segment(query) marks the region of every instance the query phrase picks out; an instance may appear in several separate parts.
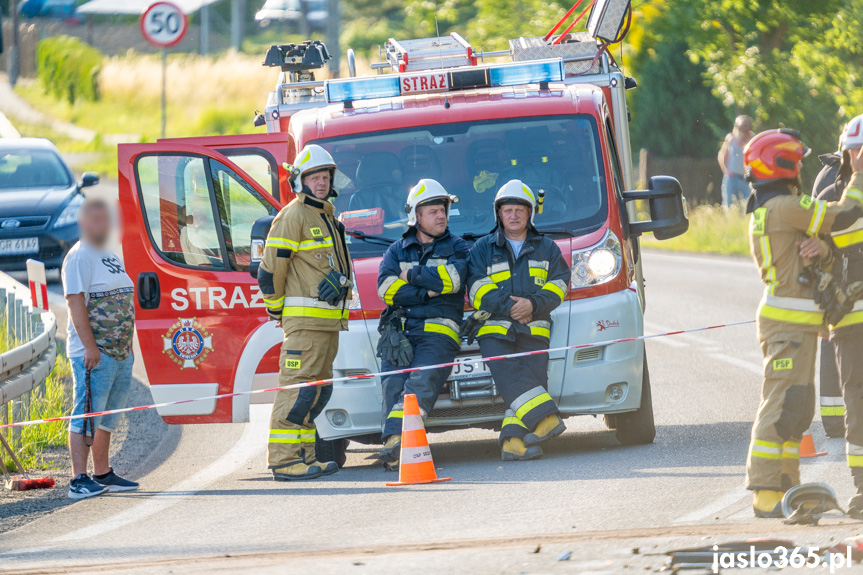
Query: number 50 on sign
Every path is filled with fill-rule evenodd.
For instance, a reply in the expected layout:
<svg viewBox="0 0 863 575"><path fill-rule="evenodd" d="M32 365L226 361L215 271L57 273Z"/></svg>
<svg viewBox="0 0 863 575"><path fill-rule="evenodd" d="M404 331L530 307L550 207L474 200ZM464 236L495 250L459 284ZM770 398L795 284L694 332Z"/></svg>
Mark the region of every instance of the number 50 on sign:
<svg viewBox="0 0 863 575"><path fill-rule="evenodd" d="M140 20L141 31L145 39L150 43L156 46L166 48L174 45L181 41L186 32L188 25L188 18L179 7L170 2L156 2L145 11Z"/></svg>

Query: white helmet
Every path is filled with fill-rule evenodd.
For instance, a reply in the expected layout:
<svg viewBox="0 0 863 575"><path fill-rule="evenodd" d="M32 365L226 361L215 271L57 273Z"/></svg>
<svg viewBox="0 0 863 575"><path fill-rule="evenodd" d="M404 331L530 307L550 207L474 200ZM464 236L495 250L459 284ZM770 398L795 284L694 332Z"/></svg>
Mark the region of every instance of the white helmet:
<svg viewBox="0 0 863 575"><path fill-rule="evenodd" d="M857 149L863 146L863 114L854 118L846 125L840 138L840 152L844 152L853 149Z"/></svg>
<svg viewBox="0 0 863 575"><path fill-rule="evenodd" d="M294 165L285 166L290 170L294 192L299 193L302 189L302 178L306 174L324 169L330 169L331 173L331 178L334 178L337 167L332 157L325 149L318 145L314 144L307 144L296 156ZM336 191L332 190L331 195L337 195Z"/></svg>
<svg viewBox="0 0 863 575"><path fill-rule="evenodd" d="M517 203L525 205L531 208L531 217L530 222L533 226L535 214L542 212L542 205L544 198L544 191L540 190L540 194L535 194L529 187L520 180L510 180L500 188L496 194L494 202L495 217L498 218L498 208L502 205L509 203Z"/></svg>
<svg viewBox="0 0 863 575"><path fill-rule="evenodd" d="M435 200L445 200L447 208L447 218L449 218L450 207L454 203L458 203L459 197L447 193L441 184L435 180L431 179L421 179L417 184L410 189L405 207L405 211L408 215L408 226L415 226L417 223L417 215L416 211L418 206L430 203Z"/></svg>

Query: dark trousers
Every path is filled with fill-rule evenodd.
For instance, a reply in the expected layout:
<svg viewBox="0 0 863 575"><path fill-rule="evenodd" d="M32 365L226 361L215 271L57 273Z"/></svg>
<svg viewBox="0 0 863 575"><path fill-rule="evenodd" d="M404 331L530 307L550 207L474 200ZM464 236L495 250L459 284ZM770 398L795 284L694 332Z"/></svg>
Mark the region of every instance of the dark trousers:
<svg viewBox="0 0 863 575"><path fill-rule="evenodd" d="M557 406L547 392L548 378L548 354L538 354L537 355L491 361L488 365L500 395L508 406L501 429L501 441L511 437L523 437L534 430L539 422L547 416L560 413ZM491 336L485 336L480 339L480 347L483 357L489 357L545 349L549 347L546 339L519 333L513 341Z"/></svg>
<svg viewBox="0 0 863 575"><path fill-rule="evenodd" d="M420 408L427 414L431 412L452 368L441 368L410 373L393 375L385 377L382 383L383 389L383 416L382 437L385 442L390 435L401 435L403 398L405 394L415 394ZM425 334L417 336L408 336L413 348L414 357L410 367L420 367L452 362L459 349L448 336L429 335ZM403 369L382 360L382 371Z"/></svg>
<svg viewBox="0 0 863 575"><path fill-rule="evenodd" d="M846 334L839 330L832 339L835 346L837 367L845 405L845 431L847 459L855 485L859 490L863 488L863 342L863 335L858 331Z"/></svg>

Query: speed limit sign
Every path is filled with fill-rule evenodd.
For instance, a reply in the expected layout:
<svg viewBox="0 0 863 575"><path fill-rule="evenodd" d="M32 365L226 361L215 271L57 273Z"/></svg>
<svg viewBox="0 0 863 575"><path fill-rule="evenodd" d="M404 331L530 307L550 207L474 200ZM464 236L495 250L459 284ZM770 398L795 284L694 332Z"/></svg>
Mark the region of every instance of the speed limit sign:
<svg viewBox="0 0 863 575"><path fill-rule="evenodd" d="M140 26L143 36L149 43L159 47L166 48L174 45L181 41L188 27L188 18L182 10L173 3L160 1L153 4L145 11L140 20Z"/></svg>

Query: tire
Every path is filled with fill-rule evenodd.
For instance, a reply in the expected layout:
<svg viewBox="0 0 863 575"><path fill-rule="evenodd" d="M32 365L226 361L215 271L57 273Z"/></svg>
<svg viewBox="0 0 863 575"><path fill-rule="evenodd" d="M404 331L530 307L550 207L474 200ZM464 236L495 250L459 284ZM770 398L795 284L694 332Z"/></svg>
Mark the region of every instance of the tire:
<svg viewBox="0 0 863 575"><path fill-rule="evenodd" d="M316 459L321 462L326 462L335 461L340 468L344 467L346 460L346 451L348 440L344 439L328 440L324 440L316 433L315 449L316 453Z"/></svg>
<svg viewBox="0 0 863 575"><path fill-rule="evenodd" d="M611 418L611 422L614 426L617 440L624 445L643 445L652 443L655 438L656 432L652 402L652 398L647 360L646 354L644 360L641 405L637 411L618 414ZM606 424L610 423L607 417Z"/></svg>

